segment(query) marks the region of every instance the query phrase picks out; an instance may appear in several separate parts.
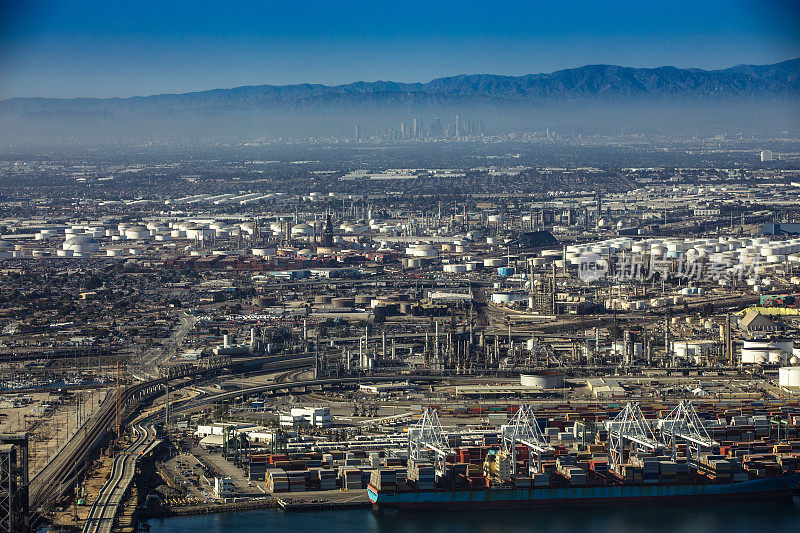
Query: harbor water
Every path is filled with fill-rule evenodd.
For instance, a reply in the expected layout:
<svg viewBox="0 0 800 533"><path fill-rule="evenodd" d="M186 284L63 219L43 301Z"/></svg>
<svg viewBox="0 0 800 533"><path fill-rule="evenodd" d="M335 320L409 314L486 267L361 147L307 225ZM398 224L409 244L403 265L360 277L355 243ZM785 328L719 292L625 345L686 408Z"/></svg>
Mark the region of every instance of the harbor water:
<svg viewBox="0 0 800 533"><path fill-rule="evenodd" d="M273 509L245 512L149 520L151 533L197 533L201 532L252 533L258 531L332 533L442 533L454 531L461 533L503 533L526 532L558 533L571 531L599 533L638 533L642 532L685 533L751 533L755 531L770 531L783 532L796 531L800 522L800 498L796 497L790 502L744 502L713 504L646 505L539 509L508 511L443 512L385 511L377 514L368 509L312 512L285 512Z"/></svg>

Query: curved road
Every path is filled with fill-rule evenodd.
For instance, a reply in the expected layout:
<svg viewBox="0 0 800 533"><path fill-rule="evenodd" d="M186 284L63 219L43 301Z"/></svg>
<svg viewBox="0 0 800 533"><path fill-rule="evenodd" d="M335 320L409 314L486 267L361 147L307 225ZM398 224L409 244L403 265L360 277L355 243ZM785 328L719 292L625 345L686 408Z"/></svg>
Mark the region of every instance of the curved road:
<svg viewBox="0 0 800 533"><path fill-rule="evenodd" d="M111 476L101 490L90 510L89 515L83 529L83 533L110 533L119 508L136 472L136 466L139 458L155 440L155 430L151 425L146 428L138 424L134 429L136 436L135 440L114 459Z"/></svg>
<svg viewBox="0 0 800 533"><path fill-rule="evenodd" d="M387 376L366 376L339 378L331 378L304 380L247 387L235 390L193 398L184 402L176 402L170 409L191 409L212 403L247 395L265 392L273 392L302 387L311 387L329 385L339 385L396 381L423 382L435 382L449 379L449 377L435 376L391 375Z"/></svg>

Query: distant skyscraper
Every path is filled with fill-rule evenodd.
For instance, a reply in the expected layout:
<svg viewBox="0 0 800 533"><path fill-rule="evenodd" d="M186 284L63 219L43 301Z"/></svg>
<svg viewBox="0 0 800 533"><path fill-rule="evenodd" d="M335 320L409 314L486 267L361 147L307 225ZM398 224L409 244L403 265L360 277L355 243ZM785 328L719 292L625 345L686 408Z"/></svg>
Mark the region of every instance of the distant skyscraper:
<svg viewBox="0 0 800 533"><path fill-rule="evenodd" d="M443 127L441 122L438 117L434 117L430 127L430 132L432 136L437 138L442 137L443 133Z"/></svg>
<svg viewBox="0 0 800 533"><path fill-rule="evenodd" d="M354 140L358 141L360 138L360 128L358 124L356 124L355 127L354 136Z"/></svg>
<svg viewBox="0 0 800 533"><path fill-rule="evenodd" d="M410 135L414 138L418 138L419 136L418 123L418 119L414 117L412 125L412 135Z"/></svg>
<svg viewBox="0 0 800 533"><path fill-rule="evenodd" d="M773 153L769 150L765 150L760 153L760 158L762 162L767 162L771 161L775 158L774 157Z"/></svg>
<svg viewBox="0 0 800 533"><path fill-rule="evenodd" d="M457 138L461 136L461 130L460 115L458 114L456 115L455 126L455 131L454 136Z"/></svg>

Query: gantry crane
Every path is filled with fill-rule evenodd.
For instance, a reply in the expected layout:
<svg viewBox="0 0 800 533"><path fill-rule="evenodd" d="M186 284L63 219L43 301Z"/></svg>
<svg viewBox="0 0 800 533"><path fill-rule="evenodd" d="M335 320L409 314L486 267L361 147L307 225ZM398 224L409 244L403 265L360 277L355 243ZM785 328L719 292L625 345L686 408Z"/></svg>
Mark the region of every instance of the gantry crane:
<svg viewBox="0 0 800 533"><path fill-rule="evenodd" d="M419 422L408 429L408 450L409 458L419 462L429 451L434 453L434 464L437 479L445 476L446 459L448 454L454 453L449 447L436 411L435 409L426 408Z"/></svg>
<svg viewBox="0 0 800 533"><path fill-rule="evenodd" d="M661 435L665 448L671 451L672 460L676 459L678 441L685 441L687 460L691 465L699 459L700 448L709 448L717 444L709 435L702 421L697 414L690 400L681 400L678 404L661 423Z"/></svg>
<svg viewBox="0 0 800 533"><path fill-rule="evenodd" d="M554 449L548 445L534 417L533 408L522 405L512 419L510 424L501 426L501 434L503 447L506 452L511 454L512 474L517 475L516 452L516 445L521 444L527 447L529 451L529 472L534 473L541 472L541 459L544 454L554 453ZM531 459L530 455L536 455L536 460L535 464Z"/></svg>
<svg viewBox="0 0 800 533"><path fill-rule="evenodd" d="M630 402L625 407L609 424L609 457L610 465L613 469L624 462L624 452L626 444L630 443L632 451L636 452L643 451L651 451L661 448L661 443L655 437L637 402Z"/></svg>

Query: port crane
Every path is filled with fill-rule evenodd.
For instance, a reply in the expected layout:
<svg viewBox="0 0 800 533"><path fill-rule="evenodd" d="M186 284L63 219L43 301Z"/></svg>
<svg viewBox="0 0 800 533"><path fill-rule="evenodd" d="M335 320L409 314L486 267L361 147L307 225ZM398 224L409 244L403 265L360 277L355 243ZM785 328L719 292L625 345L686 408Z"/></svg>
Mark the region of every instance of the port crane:
<svg viewBox="0 0 800 533"><path fill-rule="evenodd" d="M511 454L512 474L517 475L516 450L516 445L521 444L527 447L529 451L529 472L534 473L541 472L541 460L543 455L554 453L554 449L546 441L535 419L532 407L521 405L509 424L501 426L501 434L504 451ZM530 455L536 455L536 462L532 462Z"/></svg>
<svg viewBox="0 0 800 533"><path fill-rule="evenodd" d="M445 476L446 459L448 455L455 453L449 448L436 409L425 408L422 417L418 423L408 429L408 457L416 461L422 460L429 451L434 453L434 464L437 479Z"/></svg>
<svg viewBox="0 0 800 533"><path fill-rule="evenodd" d="M609 424L609 454L610 466L614 468L623 463L625 446L629 443L632 451L638 452L655 450L661 448L661 443L655 437L649 423L644 417L638 402L629 402L625 407Z"/></svg>
<svg viewBox="0 0 800 533"><path fill-rule="evenodd" d="M661 435L665 448L671 451L671 456L674 461L677 455L677 447L678 441L686 442L686 454L688 463L695 463L699 458L701 448L710 448L717 444L709 435L702 421L697 414L690 400L681 400L678 404L661 423Z"/></svg>

